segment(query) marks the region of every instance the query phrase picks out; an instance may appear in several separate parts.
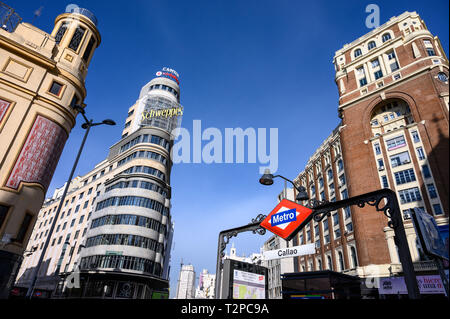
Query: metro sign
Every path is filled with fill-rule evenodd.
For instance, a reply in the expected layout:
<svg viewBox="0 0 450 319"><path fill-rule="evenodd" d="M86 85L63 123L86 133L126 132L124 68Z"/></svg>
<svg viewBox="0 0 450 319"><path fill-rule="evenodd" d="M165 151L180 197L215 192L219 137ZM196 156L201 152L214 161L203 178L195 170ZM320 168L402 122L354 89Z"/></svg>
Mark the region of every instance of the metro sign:
<svg viewBox="0 0 450 319"><path fill-rule="evenodd" d="M283 199L260 224L260 226L283 238L283 239L288 240L292 239L298 232L301 229L311 220L313 210L286 199Z"/></svg>

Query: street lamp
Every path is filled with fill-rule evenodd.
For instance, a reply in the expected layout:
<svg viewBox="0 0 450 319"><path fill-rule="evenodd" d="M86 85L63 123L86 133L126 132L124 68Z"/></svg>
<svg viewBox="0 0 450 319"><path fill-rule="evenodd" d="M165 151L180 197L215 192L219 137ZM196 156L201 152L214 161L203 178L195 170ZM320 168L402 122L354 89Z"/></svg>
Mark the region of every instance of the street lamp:
<svg viewBox="0 0 450 319"><path fill-rule="evenodd" d="M269 186L273 184L273 178L279 177L292 184L294 187L298 192L297 196L296 197L296 201L302 201L310 199L306 191L305 187L296 185L290 180L280 175L275 175L275 176L271 174L269 169L265 169L265 171L261 178L260 178L259 182L264 185Z"/></svg>
<svg viewBox="0 0 450 319"><path fill-rule="evenodd" d="M81 127L86 130L79 150L73 166L68 179L62 196L56 212L50 229L43 248L38 262L36 266L33 271L30 285L27 292L26 297L31 299L35 286L37 279L38 272L40 268L47 249L60 212L63 204L76 168L82 151L89 132L91 127L101 125L103 124L108 125L115 125L116 123L110 119L106 119L98 123L94 123L92 119L88 120L82 107L78 105L76 105L72 108L80 113L81 113L85 121Z"/></svg>

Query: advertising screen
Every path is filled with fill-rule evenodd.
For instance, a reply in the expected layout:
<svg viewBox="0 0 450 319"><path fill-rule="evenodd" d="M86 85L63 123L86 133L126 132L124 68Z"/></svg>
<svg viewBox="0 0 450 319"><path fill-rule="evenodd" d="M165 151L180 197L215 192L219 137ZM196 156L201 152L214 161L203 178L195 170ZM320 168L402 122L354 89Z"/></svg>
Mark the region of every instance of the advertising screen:
<svg viewBox="0 0 450 319"><path fill-rule="evenodd" d="M233 277L233 299L265 299L265 276L260 274L252 273L247 272L238 270L234 270Z"/></svg>

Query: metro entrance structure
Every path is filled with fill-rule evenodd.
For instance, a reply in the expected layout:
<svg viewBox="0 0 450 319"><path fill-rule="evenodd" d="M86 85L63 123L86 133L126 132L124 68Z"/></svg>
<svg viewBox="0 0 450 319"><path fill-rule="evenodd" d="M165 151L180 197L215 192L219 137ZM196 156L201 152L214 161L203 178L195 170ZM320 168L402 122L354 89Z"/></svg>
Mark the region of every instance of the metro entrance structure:
<svg viewBox="0 0 450 319"><path fill-rule="evenodd" d="M394 230L395 235L394 239L397 247L400 260L402 265L409 298L412 299L420 299L420 294L409 249L402 218L401 213L395 192L389 189L382 189L334 202L320 202L314 199L309 200L303 186L296 186L293 182L282 176L278 175L274 176L267 171L260 179L260 183L264 185L273 185L273 177L280 177L288 181L297 189L298 193L296 200L308 200L307 208L312 209L312 213L309 219L313 218L317 222L321 221L325 216L330 216L332 211L352 205L355 205L361 208L367 205L374 207L377 212L382 212L385 216L389 218L388 226ZM237 236L238 233L250 231L264 236L266 229L261 225L267 216L260 214L247 225L223 231L219 233L216 275L216 296L219 296L220 286L221 271L223 267L222 260L226 246L231 238ZM286 236L291 238L300 231L302 227L298 227Z"/></svg>

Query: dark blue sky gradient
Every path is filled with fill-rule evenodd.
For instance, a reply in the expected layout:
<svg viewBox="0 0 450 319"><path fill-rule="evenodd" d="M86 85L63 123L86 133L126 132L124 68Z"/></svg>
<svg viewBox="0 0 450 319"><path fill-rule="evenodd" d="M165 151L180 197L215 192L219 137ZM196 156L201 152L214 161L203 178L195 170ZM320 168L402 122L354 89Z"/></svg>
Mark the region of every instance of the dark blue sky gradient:
<svg viewBox="0 0 450 319"><path fill-rule="evenodd" d="M92 11L98 19L102 42L94 55L87 78L87 115L98 121L111 117L119 124L115 127L95 127L91 132L77 170L77 174L85 174L107 156L109 147L120 139L128 108L137 100L141 87L153 78L156 71L166 65L180 73L181 99L184 109L182 126L191 131L193 119L201 119L203 128L215 127L224 132L225 128L267 128L274 127L279 129L279 174L293 179L304 167L309 157L339 123L337 115L338 97L332 61L335 51L371 30L365 28L365 7L372 2L358 1L229 1L79 1L75 3ZM268 214L276 204L276 197L283 187L282 180L277 181L271 188L258 184L259 164L180 164L173 167L171 183L173 188L172 213L175 224L175 244L172 252L171 289L175 292L180 261L193 264L198 274L204 267L215 273L217 237L220 230L246 224L259 213ZM375 1L380 8L380 24L406 11L417 11L431 32L439 37L448 56L449 1ZM67 3L59 1L22 1L5 1L17 11L27 23L33 21L33 11L43 6L42 14L33 24L50 33L56 16L64 11ZM83 134L80 126L82 119L78 117L78 123L72 132L62 155L49 190L48 196L67 179ZM240 235L234 241L239 253L249 254L258 250L269 236Z"/></svg>

